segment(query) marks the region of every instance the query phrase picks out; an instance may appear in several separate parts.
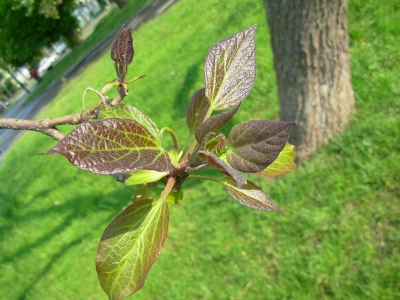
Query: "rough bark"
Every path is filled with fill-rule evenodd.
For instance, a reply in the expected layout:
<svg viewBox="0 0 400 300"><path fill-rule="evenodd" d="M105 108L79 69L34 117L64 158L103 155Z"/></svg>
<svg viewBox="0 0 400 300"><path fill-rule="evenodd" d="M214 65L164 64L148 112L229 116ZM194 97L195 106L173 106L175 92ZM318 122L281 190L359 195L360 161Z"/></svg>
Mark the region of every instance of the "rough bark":
<svg viewBox="0 0 400 300"><path fill-rule="evenodd" d="M299 153L299 159L301 160L316 150L318 146L328 141L329 137L340 131L347 122L355 104L351 83L349 43L347 24L348 0L264 0L274 56L274 66L276 73L281 108L280 115L282 121L294 121L298 124L291 134L290 142L300 146Z"/></svg>

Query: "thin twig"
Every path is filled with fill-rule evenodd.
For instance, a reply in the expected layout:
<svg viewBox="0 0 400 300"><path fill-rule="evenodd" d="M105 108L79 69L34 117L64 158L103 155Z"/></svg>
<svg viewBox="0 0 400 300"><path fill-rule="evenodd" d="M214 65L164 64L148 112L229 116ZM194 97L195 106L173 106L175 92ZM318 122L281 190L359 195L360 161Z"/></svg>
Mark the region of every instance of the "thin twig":
<svg viewBox="0 0 400 300"><path fill-rule="evenodd" d="M84 92L82 99L82 111L83 111L87 110L85 108L85 104L84 102L86 97L86 93L89 91L91 91L99 95L100 99L101 99L100 102L105 104L106 100L105 96L101 94L101 93L94 89L89 87L90 88L86 88L86 90Z"/></svg>
<svg viewBox="0 0 400 300"><path fill-rule="evenodd" d="M108 102L108 105L113 106L114 106L120 103L123 99L128 93L128 89L126 88L121 84L120 84L118 88L118 93L115 98Z"/></svg>
<svg viewBox="0 0 400 300"><path fill-rule="evenodd" d="M0 118L0 129L27 130L40 132L49 136L59 141L65 136L61 131L56 128L57 126L64 125L75 125L98 118L98 109L102 104L106 104L105 97L97 91L89 88L84 92L84 96L88 90L92 91L96 93L101 97L100 101L95 104L91 109L86 112L82 113L75 113L61 117L55 118L47 118L40 120L28 120L12 118ZM127 90L121 85L116 99L112 100L108 105L115 105L121 102L127 94Z"/></svg>
<svg viewBox="0 0 400 300"><path fill-rule="evenodd" d="M175 184L176 180L176 178L174 177L169 177L167 181L167 183L162 192L160 196L160 200L165 200L172 190Z"/></svg>

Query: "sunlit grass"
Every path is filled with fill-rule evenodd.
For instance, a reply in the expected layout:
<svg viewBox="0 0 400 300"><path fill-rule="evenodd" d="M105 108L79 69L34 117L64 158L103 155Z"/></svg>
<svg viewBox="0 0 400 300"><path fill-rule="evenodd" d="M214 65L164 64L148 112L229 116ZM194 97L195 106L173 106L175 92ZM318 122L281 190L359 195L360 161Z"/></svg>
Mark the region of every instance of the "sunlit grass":
<svg viewBox="0 0 400 300"><path fill-rule="evenodd" d="M400 75L399 58L399 1L352 1L350 5L350 27L353 83L358 108L350 126L291 174L274 181L254 178L287 214L278 214L256 211L238 204L220 186L209 183L187 182L183 202L177 206L171 206L169 234L162 252L150 272L144 287L133 299L396 299L400 297L398 282L399 259L399 149ZM0 231L0 287L0 299L107 299L98 284L94 264L97 244L105 227L129 202L134 189L118 183L110 178L77 170L62 157L35 155L49 150L56 142L37 133L26 133L11 150L0 167L1 198ZM186 136L185 109L192 94L202 86L203 63L206 52L216 41L257 23L257 79L255 87L230 125L249 119L276 118L279 109L272 63L272 57L262 1L247 1L185 0L177 3L164 15L134 33L136 55L127 78L144 74L148 76L132 84L126 103L134 105L152 118L159 127L166 126L174 128L182 139ZM99 89L105 81L115 78L110 57L106 55L65 86L57 98L39 117L57 116L80 111L83 90L88 86ZM97 95L90 93L87 98L87 107L97 102Z"/></svg>

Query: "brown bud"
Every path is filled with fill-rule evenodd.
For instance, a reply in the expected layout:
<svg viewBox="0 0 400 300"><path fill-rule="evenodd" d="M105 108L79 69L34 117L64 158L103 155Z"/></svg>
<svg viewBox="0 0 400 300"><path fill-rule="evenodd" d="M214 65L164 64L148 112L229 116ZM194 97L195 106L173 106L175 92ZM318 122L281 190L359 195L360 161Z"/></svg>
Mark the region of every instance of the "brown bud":
<svg viewBox="0 0 400 300"><path fill-rule="evenodd" d="M134 54L133 42L132 35L132 28L126 28L122 27L117 36L113 42L111 49L111 58L115 63L115 68L118 76L120 80L123 80L126 75L127 71L127 67L132 61Z"/></svg>

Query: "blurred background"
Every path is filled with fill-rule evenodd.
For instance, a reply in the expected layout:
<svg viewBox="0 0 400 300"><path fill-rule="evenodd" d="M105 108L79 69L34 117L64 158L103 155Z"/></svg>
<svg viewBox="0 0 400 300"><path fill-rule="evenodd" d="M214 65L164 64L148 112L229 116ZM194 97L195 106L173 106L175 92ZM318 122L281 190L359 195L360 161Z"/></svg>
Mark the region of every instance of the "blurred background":
<svg viewBox="0 0 400 300"><path fill-rule="evenodd" d="M355 104L347 124L301 161L292 173L275 179L248 177L267 193L286 214L271 213L253 210L234 201L221 186L210 183L188 182L184 187L184 200L178 205L170 206L169 234L161 254L149 273L144 288L131 298L138 299L399 299L400 237L399 229L400 91L400 0L350 0L348 6L348 28L351 62L351 73ZM109 51L113 37L123 24L133 27L135 57L128 71L127 79L146 74L145 78L133 83L124 102L136 107L152 118L159 128L166 126L173 128L183 142L187 134L185 110L192 95L203 86L203 66L207 51L216 42L258 23L256 35L257 77L253 90L243 103L238 113L224 130L249 119L279 119L281 110L272 49L264 2L260 0L101 1L47 0L1 0L0 8L0 117L19 117L40 119L80 112L83 92L88 87L99 90L104 83L116 77ZM11 137L10 130L0 129L0 299L107 299L98 282L94 263L99 240L106 226L131 200L136 187L127 187L110 177L92 174L76 169L64 157L37 155L49 150L56 142L44 135L30 131ZM98 100L94 93L86 96L86 107L94 105ZM74 127L64 125L63 132L70 132Z"/></svg>

